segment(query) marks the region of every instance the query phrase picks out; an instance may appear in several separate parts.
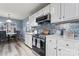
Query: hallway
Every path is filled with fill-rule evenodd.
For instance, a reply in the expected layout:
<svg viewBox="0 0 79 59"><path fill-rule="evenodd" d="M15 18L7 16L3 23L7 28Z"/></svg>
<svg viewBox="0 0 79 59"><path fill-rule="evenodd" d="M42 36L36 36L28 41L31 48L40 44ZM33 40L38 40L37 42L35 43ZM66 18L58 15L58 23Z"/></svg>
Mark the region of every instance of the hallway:
<svg viewBox="0 0 79 59"><path fill-rule="evenodd" d="M32 51L32 50L28 48L25 44L19 41L14 40L16 41L14 41L12 40L7 42L1 43L0 44L0 56L35 56Z"/></svg>

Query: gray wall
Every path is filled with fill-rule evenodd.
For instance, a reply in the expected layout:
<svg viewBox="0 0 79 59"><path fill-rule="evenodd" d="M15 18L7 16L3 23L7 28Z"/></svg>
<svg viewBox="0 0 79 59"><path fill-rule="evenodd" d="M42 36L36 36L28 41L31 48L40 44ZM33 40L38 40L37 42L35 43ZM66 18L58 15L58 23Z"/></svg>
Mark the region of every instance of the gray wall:
<svg viewBox="0 0 79 59"><path fill-rule="evenodd" d="M16 23L18 29L21 30L22 30L23 25L23 21L21 20L12 19L12 23ZM7 18L5 17L0 16L0 22L6 22ZM1 25L1 24L0 23L0 25Z"/></svg>
<svg viewBox="0 0 79 59"><path fill-rule="evenodd" d="M23 25L22 23L23 27L23 34L25 40L25 35L27 34L26 30L27 32L27 20L29 20L28 16L27 18L23 19L22 21Z"/></svg>

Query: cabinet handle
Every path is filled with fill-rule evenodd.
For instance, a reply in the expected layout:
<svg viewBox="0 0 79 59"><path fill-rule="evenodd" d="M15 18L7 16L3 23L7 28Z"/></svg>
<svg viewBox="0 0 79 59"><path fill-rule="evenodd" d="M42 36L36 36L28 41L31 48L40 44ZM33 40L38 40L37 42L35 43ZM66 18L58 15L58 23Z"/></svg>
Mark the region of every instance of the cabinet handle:
<svg viewBox="0 0 79 59"><path fill-rule="evenodd" d="M61 49L58 50L61 51Z"/></svg>

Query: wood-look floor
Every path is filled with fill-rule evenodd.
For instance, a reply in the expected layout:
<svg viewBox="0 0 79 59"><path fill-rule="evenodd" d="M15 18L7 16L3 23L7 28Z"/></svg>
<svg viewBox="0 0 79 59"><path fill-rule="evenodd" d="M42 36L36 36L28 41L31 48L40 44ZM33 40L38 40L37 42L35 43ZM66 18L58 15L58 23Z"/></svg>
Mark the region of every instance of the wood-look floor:
<svg viewBox="0 0 79 59"><path fill-rule="evenodd" d="M18 40L19 41L11 40L10 41L4 42L0 42L0 56L35 56L35 54L33 54L32 50L25 45L25 44Z"/></svg>

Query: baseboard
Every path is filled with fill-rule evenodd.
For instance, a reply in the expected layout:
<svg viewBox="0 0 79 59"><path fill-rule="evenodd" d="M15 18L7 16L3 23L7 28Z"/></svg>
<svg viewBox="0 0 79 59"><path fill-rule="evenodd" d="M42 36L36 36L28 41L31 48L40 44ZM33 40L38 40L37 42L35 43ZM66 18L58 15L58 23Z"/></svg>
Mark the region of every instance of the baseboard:
<svg viewBox="0 0 79 59"><path fill-rule="evenodd" d="M24 43L26 46L32 50L32 48L28 46L28 45Z"/></svg>
<svg viewBox="0 0 79 59"><path fill-rule="evenodd" d="M37 56L41 56L33 50L31 51Z"/></svg>
<svg viewBox="0 0 79 59"><path fill-rule="evenodd" d="M32 50L32 52L37 56L41 56L37 53L30 47L26 44L24 43L28 48Z"/></svg>

